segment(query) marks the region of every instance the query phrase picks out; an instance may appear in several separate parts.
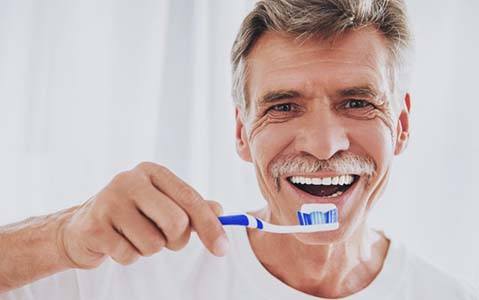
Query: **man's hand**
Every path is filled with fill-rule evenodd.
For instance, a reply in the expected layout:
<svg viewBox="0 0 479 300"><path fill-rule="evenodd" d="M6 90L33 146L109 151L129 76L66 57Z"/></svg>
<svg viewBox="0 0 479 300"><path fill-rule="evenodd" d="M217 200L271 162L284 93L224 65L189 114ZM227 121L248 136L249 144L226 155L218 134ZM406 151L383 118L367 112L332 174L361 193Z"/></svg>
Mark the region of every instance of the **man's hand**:
<svg viewBox="0 0 479 300"><path fill-rule="evenodd" d="M196 231L204 245L214 254L219 256L224 255L228 247L228 241L224 231L217 218L222 209L218 202L206 201L192 188L164 167L153 163L143 162L133 169L119 174L100 192L74 211L60 226L58 233L58 241L59 250L70 266L80 268L95 268L109 255L120 264L130 264L140 256L150 256L165 247L172 250L179 250L187 244L192 229Z"/></svg>
<svg viewBox="0 0 479 300"><path fill-rule="evenodd" d="M179 250L187 244L192 229L196 231L204 245L215 255L224 255L228 247L228 241L221 225L217 218L222 209L217 202L204 200L197 192L166 168L153 163L141 163L132 170L118 174L103 190L82 205L74 207L49 215L30 218L24 221L0 227L0 293L14 289L31 282L69 268L93 268L98 266L108 255L121 264L133 263L140 255L147 256L156 253L164 247L174 250Z"/></svg>

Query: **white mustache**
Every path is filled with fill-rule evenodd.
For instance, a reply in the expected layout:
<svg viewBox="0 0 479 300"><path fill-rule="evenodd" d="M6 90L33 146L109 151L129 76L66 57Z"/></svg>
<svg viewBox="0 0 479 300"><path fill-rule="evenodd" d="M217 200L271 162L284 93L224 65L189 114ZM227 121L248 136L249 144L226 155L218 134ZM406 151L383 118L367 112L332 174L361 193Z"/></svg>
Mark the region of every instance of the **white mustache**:
<svg viewBox="0 0 479 300"><path fill-rule="evenodd" d="M291 155L283 156L274 161L270 166L271 175L277 180L284 175L298 173L311 173L325 171L333 172L343 174L351 174L372 176L376 170L376 166L373 160L368 157L364 157L354 154L346 152L337 152L334 156L327 160L320 160L311 155Z"/></svg>

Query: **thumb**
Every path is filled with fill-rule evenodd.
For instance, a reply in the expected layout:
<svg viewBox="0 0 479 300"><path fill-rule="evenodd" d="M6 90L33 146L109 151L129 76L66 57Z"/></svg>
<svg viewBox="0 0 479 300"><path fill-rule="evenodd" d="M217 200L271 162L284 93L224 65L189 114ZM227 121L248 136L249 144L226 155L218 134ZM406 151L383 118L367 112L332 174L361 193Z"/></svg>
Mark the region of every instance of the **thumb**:
<svg viewBox="0 0 479 300"><path fill-rule="evenodd" d="M210 208L212 209L216 216L220 216L223 212L223 209L220 203L212 200L206 200L207 203Z"/></svg>

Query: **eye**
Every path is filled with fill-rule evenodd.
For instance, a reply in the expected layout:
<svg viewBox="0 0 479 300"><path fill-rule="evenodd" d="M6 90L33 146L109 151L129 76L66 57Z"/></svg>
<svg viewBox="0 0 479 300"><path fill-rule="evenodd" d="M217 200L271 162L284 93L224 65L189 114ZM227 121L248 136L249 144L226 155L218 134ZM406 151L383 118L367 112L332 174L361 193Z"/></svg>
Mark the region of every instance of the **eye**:
<svg viewBox="0 0 479 300"><path fill-rule="evenodd" d="M365 100L357 99L349 99L351 100L347 100L344 105L344 108L351 109L358 109L372 106L374 105Z"/></svg>
<svg viewBox="0 0 479 300"><path fill-rule="evenodd" d="M279 112L289 112L293 110L293 105L289 103L286 103L282 104L278 104L273 106L268 109L271 110Z"/></svg>

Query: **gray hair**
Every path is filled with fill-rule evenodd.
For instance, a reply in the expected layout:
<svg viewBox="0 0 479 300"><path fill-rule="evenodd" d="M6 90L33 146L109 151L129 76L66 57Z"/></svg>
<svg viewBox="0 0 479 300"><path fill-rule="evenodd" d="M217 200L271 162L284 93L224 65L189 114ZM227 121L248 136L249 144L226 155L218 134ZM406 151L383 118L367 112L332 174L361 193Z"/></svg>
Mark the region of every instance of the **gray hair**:
<svg viewBox="0 0 479 300"><path fill-rule="evenodd" d="M408 24L405 3L401 0L262 0L257 2L254 9L247 15L242 24L234 42L231 53L232 73L232 94L235 104L244 111L249 108L249 101L246 96L246 85L248 69L247 64L247 56L256 42L264 32L269 31L283 32L303 40L313 37L324 39L334 38L351 29L355 29L367 26L375 26L384 36L388 42L390 57L389 70L392 93L404 89L407 84L409 54L412 50L412 35Z"/></svg>

